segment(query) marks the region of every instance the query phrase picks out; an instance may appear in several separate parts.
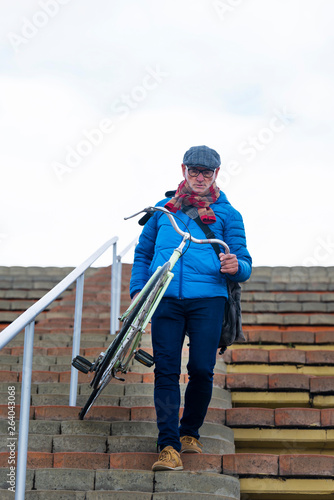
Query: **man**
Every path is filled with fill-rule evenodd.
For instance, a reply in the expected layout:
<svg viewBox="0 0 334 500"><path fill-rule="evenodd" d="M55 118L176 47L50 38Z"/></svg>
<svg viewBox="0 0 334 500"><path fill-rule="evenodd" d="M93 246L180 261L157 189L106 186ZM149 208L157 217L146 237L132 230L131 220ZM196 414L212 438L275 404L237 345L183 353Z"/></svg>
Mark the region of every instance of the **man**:
<svg viewBox="0 0 334 500"><path fill-rule="evenodd" d="M247 250L242 217L232 206L216 184L221 159L217 152L205 146L197 146L189 149L184 156L182 166L183 179L173 197L160 201L156 206L164 206L185 223L194 237L200 239L205 238L204 232L193 219L198 215L204 224L208 224L217 238L226 242L230 248L230 254L220 253L219 260L211 244L199 245L192 243L173 269L174 277L152 319L151 329L155 372L154 398L159 432L158 445L160 452L158 461L153 465L152 470L183 470L180 453L202 453L202 446L199 440L199 429L203 423L212 394L213 374L224 315L225 301L228 296L226 279L239 282L246 281L251 275L251 258ZM167 260L180 242L180 237L172 227L167 217L160 212L155 212L152 218L146 223L136 248L129 293L133 299L155 270ZM189 337L189 360L187 366L189 380L185 394L184 409L179 426L181 355L186 332ZM188 214L182 210L192 208Z"/></svg>

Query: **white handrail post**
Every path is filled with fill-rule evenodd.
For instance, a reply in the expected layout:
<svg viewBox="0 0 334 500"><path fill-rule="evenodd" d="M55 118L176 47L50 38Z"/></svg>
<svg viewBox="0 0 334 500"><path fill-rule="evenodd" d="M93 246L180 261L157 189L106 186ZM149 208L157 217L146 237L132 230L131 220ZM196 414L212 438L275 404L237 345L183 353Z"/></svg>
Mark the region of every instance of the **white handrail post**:
<svg viewBox="0 0 334 500"><path fill-rule="evenodd" d="M110 322L110 335L114 335L116 331L117 311L117 269L118 265L117 256L117 245L116 241L113 245L113 260L111 268L111 299Z"/></svg>
<svg viewBox="0 0 334 500"><path fill-rule="evenodd" d="M115 332L119 330L119 321L121 306L121 297L122 289L121 291L122 275L122 265L121 256L117 256L117 281L116 286L117 290L116 301L117 299L116 306L115 327Z"/></svg>
<svg viewBox="0 0 334 500"><path fill-rule="evenodd" d="M76 297L75 302L74 325L73 339L72 352L72 359L76 357L80 352L81 323L82 323L83 298L84 286L84 273L77 278L76 283ZM69 406L76 406L77 393L78 379L78 370L71 365L71 374L70 389Z"/></svg>
<svg viewBox="0 0 334 500"><path fill-rule="evenodd" d="M18 450L17 473L17 481L15 495L15 500L25 500L26 469L27 463L28 441L29 427L30 407L31 389L32 367L34 335L34 320L25 327L24 354L23 359L21 393L20 414L19 433Z"/></svg>

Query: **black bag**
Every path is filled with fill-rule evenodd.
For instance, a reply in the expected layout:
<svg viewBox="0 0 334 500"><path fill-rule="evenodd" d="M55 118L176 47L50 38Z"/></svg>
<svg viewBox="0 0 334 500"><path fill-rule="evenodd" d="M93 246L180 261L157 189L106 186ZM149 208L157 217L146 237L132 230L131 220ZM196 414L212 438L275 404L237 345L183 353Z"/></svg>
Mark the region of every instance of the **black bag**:
<svg viewBox="0 0 334 500"><path fill-rule="evenodd" d="M241 298L241 287L238 282L234 282L226 278L228 297L225 307L225 311L221 335L218 347L220 349L219 354L223 354L225 351L227 346L229 346L236 342L245 342L246 340L243 334L242 329ZM208 239L215 239L215 235L207 225L202 222L197 211L197 217L193 210L194 207L183 207L182 211L191 217L199 226L203 231ZM219 260L220 249L218 244L213 243L212 245Z"/></svg>
<svg viewBox="0 0 334 500"><path fill-rule="evenodd" d="M227 278L228 299L225 306L225 313L219 345L220 351L219 355L225 352L227 346L231 345L236 342L245 342L246 340L243 334L242 329L241 297L241 285L237 282L233 282Z"/></svg>

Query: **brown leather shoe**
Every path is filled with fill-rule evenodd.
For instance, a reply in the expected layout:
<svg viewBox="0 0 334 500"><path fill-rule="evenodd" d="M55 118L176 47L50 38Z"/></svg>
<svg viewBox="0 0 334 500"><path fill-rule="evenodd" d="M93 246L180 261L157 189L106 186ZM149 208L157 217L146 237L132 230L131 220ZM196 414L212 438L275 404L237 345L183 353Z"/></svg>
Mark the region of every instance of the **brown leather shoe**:
<svg viewBox="0 0 334 500"><path fill-rule="evenodd" d="M202 453L202 449L200 449L204 446L195 438L190 436L181 436L180 441L182 446L181 451L181 453Z"/></svg>
<svg viewBox="0 0 334 500"><path fill-rule="evenodd" d="M178 452L171 446L167 446L160 452L158 461L154 463L152 467L152 471L156 471L173 470L177 471L179 470L183 470L183 465Z"/></svg>

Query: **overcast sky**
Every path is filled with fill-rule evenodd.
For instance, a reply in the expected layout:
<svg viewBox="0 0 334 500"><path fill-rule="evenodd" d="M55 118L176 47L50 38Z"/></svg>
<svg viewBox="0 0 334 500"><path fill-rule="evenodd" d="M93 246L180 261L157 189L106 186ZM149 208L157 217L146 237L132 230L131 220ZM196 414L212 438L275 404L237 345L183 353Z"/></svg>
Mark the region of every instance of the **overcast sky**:
<svg viewBox="0 0 334 500"><path fill-rule="evenodd" d="M166 190L175 189L181 180L181 163L184 152L191 146L204 144L220 152L222 165L218 184L244 219L249 249L255 266L334 265L333 138L334 95L333 38L334 1L330 0L125 0L2 0L0 10L0 134L1 176L0 265L76 266L110 237L119 235L120 251L140 232L136 221L122 218L162 199ZM101 266L110 264L110 254L98 262Z"/></svg>

